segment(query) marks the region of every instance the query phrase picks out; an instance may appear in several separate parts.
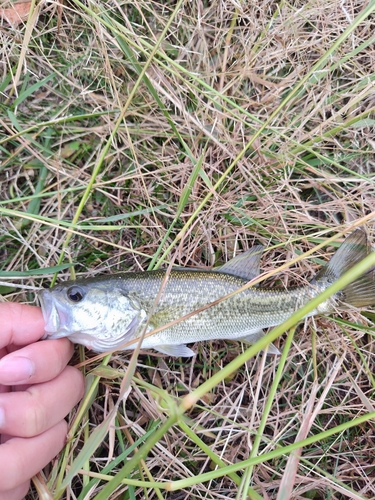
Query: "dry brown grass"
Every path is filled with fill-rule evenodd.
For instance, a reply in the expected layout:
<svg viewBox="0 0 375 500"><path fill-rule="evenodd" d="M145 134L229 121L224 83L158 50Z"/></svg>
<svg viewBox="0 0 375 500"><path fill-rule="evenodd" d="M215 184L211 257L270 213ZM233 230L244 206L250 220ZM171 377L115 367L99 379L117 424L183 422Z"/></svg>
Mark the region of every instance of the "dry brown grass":
<svg viewBox="0 0 375 500"><path fill-rule="evenodd" d="M357 24L363 1L257 2L184 2L151 61L149 57L175 8L174 2L91 2L85 6L74 0L66 3L41 3L38 20L30 19L31 38L24 27L0 26L0 218L2 271L26 271L72 261L77 274L86 276L109 271L147 269L156 253L154 265L164 265L174 258L177 265L204 266L231 258L235 252L260 242L269 249L264 258L264 271L275 269L343 228L366 221L371 236L375 204L374 112L375 106L374 1L365 4L373 11ZM308 321L296 333L270 411L257 456L374 411L375 344L371 321L355 310L342 316L346 322L323 318ZM249 459L279 361L258 355L213 388L183 418L183 423L172 427L131 474L132 479L161 482L198 477L197 484L170 492L154 487L122 486L110 498L227 499L248 497L227 475L200 483L199 476L216 468L203 443L227 465ZM101 490L97 485L83 496L82 489L94 473L102 473L106 464L167 419L166 393L176 402L219 372L242 351L242 345L217 341L194 346L199 353L193 363L142 353L127 401L119 406L116 423L85 467L61 493L66 498L93 498ZM370 421L305 447L294 464L290 453L255 465L248 483L262 498L374 499L374 423ZM67 463L67 471L91 432L113 408L130 355L115 354L110 362L112 379L105 372L93 403L78 427ZM329 248L289 269L278 280L287 286L311 278L328 256ZM17 285L36 286L51 282L50 275L11 281L15 288L1 299L34 303L34 295ZM203 162L186 203L180 201L200 158ZM47 468L43 475L51 492L56 491L56 469ZM78 209L84 193L91 181L93 185L86 203ZM136 81L147 61L146 80ZM59 280L69 276L69 270L59 273ZM115 123L122 112L124 117L118 129ZM99 362L88 362L87 369L93 369ZM186 428L200 440L193 441ZM178 204L183 210L176 219Z"/></svg>

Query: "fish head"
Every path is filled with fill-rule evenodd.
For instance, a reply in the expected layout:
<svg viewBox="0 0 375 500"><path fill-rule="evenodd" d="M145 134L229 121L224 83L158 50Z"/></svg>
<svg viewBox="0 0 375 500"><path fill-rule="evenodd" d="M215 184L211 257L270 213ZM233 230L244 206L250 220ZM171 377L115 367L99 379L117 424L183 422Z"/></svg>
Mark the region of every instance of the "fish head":
<svg viewBox="0 0 375 500"><path fill-rule="evenodd" d="M42 339L54 339L67 337L73 342L81 344L97 352L103 352L115 350L134 337L136 331L147 316L135 299L128 296L115 287L110 287L104 283L93 284L77 281L67 281L50 289L42 290L39 294L39 298L45 323L45 334Z"/></svg>

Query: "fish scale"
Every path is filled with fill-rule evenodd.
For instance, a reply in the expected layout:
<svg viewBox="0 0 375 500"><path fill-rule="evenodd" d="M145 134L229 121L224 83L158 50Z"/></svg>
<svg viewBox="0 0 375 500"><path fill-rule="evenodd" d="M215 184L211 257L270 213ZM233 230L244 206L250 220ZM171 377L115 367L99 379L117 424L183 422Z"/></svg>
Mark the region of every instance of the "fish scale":
<svg viewBox="0 0 375 500"><path fill-rule="evenodd" d="M235 295L207 309L160 333L168 342L172 341L174 335L188 336L190 342L195 342L200 339L200 330L204 329L204 334L207 339L216 339L218 334L218 327L221 332L220 338L240 338L246 336L248 331L275 325L280 323L319 293L318 287L296 287L288 290L279 289L273 290L258 288L250 288ZM154 306L154 312L150 318L153 328L157 328L165 324L199 309L233 292L246 285L247 281L222 273L218 273L214 276L210 273L204 272L188 273L182 271L172 271L161 295L159 302L155 305L155 298L161 288L165 273L155 272L146 272L139 275L134 279L125 275L118 285L127 293L131 292L133 299L138 300L149 316ZM186 290L187 283L192 283L197 291L192 294ZM135 334L135 338L139 336L141 328ZM270 324L270 313L274 315ZM164 321L160 321L160 314Z"/></svg>

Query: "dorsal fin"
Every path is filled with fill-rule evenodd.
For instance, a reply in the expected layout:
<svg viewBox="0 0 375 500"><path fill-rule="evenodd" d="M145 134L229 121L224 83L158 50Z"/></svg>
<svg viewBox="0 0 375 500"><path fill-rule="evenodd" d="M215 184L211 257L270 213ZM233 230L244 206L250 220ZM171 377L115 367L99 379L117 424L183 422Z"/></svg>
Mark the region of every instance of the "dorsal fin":
<svg viewBox="0 0 375 500"><path fill-rule="evenodd" d="M260 261L262 254L263 250L263 246L257 245L242 253L233 258L224 265L214 269L213 272L218 272L232 275L243 279L247 281L251 281L260 275Z"/></svg>

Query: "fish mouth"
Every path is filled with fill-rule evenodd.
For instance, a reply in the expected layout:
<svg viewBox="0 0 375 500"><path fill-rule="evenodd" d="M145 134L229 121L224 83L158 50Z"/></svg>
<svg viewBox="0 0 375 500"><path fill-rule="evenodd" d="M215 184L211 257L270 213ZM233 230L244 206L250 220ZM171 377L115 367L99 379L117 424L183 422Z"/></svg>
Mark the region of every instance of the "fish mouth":
<svg viewBox="0 0 375 500"><path fill-rule="evenodd" d="M45 332L42 339L55 339L67 336L68 334L66 327L66 323L67 317L63 310L57 307L53 297L51 293L47 290L42 290L39 294L39 299L45 324Z"/></svg>

